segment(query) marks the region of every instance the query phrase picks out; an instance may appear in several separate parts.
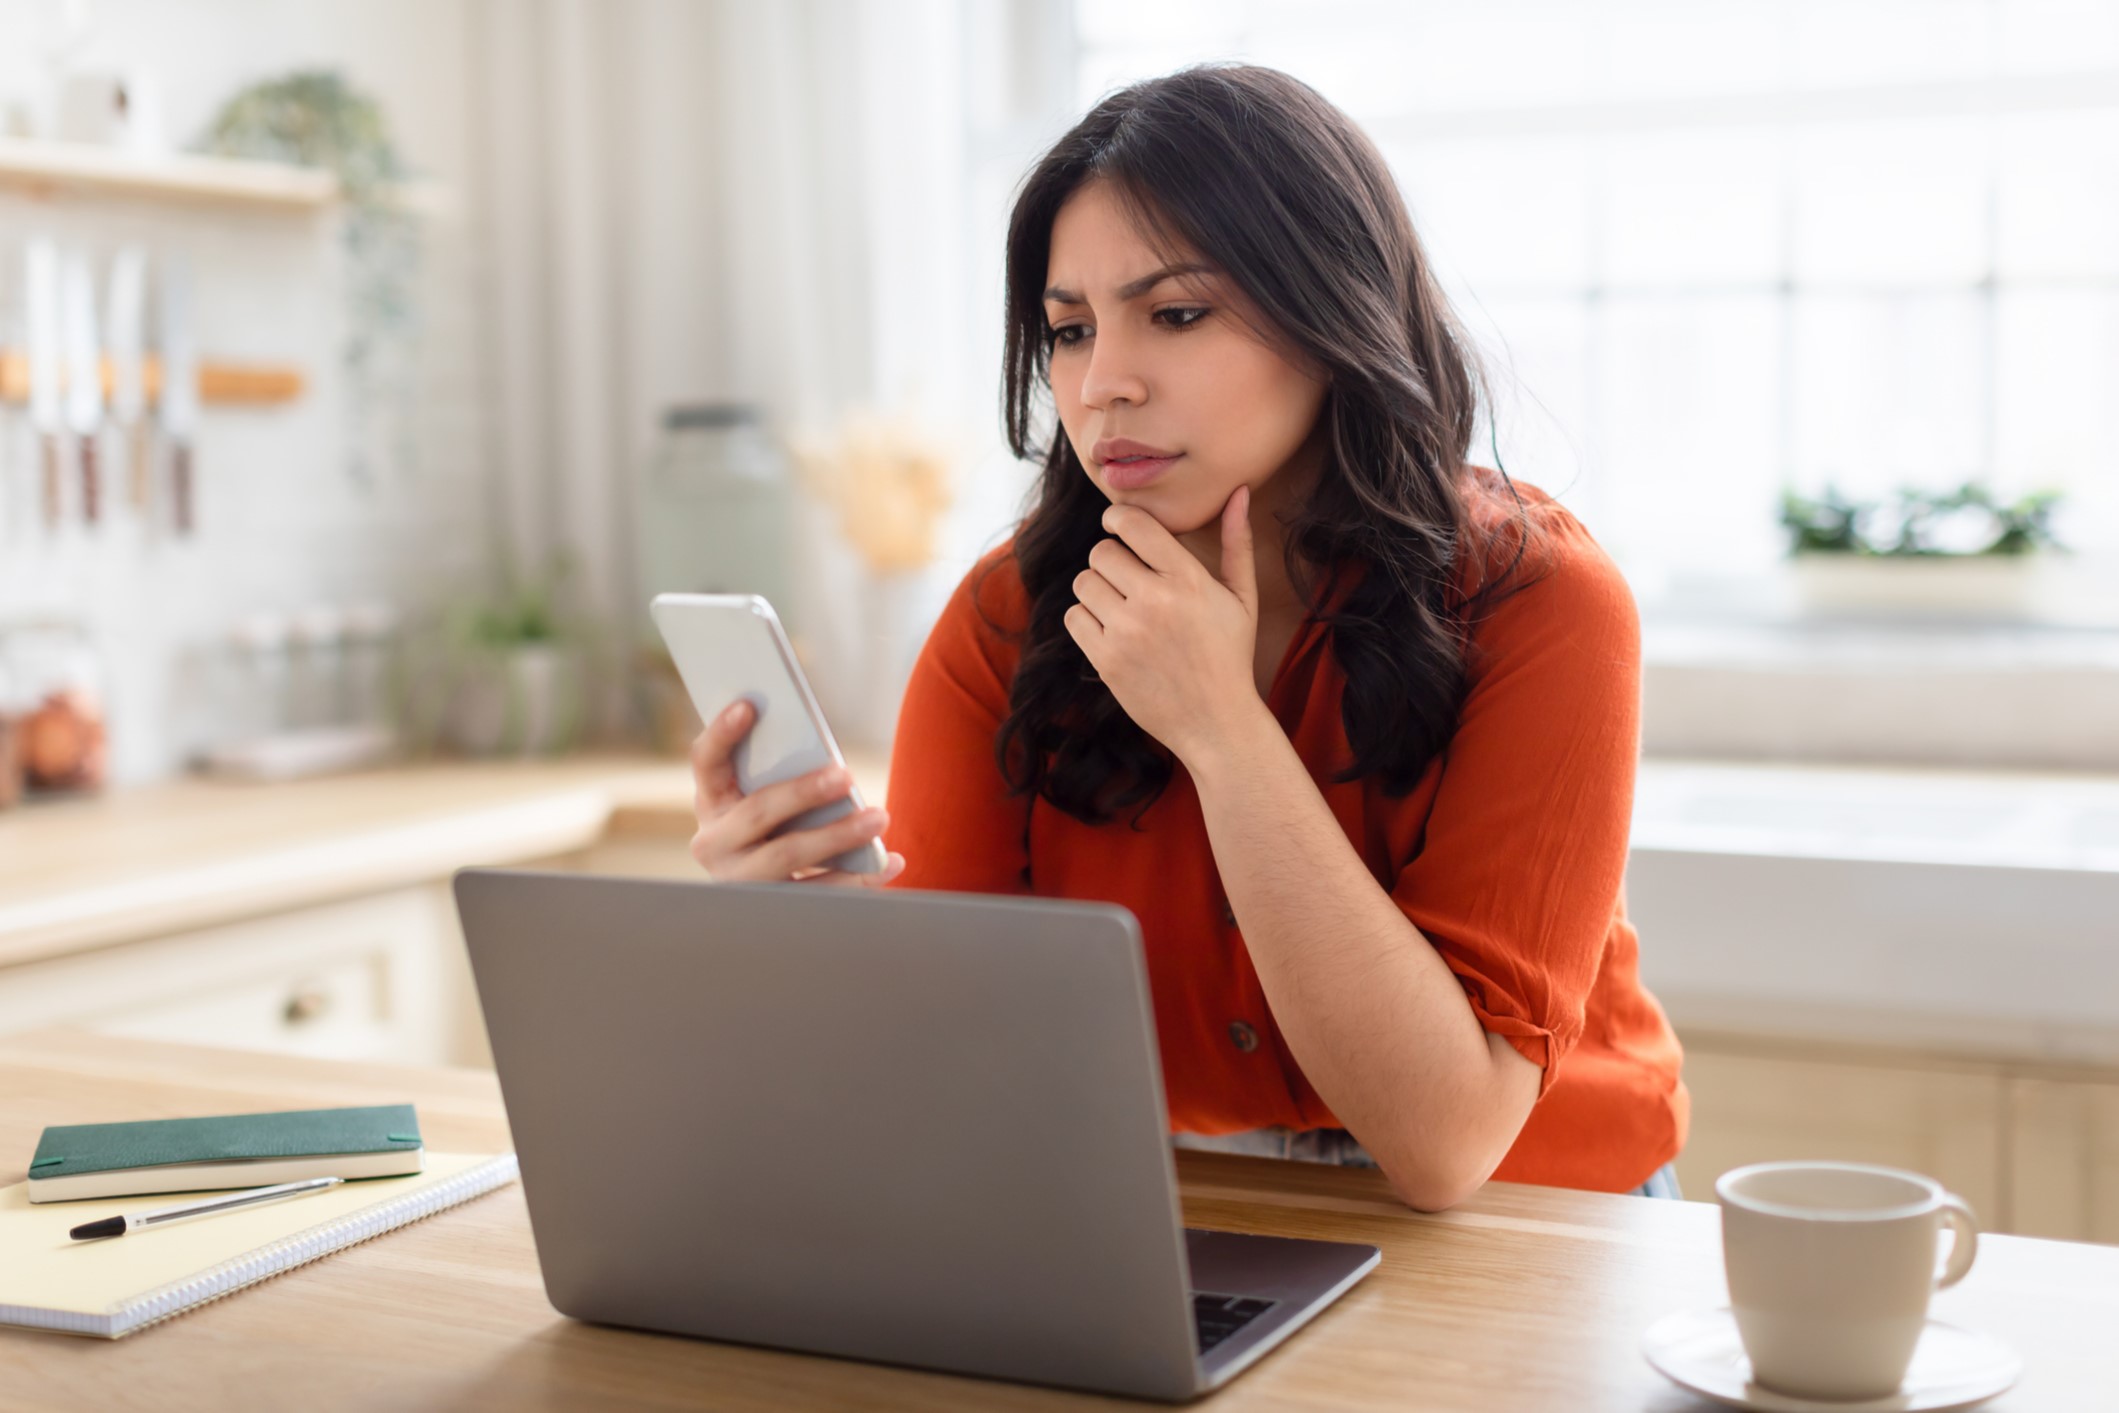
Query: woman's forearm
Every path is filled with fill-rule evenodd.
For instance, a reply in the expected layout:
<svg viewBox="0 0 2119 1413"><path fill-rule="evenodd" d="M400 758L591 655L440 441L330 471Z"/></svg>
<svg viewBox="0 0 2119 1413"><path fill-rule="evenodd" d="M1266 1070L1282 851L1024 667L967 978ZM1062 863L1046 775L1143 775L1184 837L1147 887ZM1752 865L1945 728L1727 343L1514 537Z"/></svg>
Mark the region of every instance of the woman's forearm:
<svg viewBox="0 0 2119 1413"><path fill-rule="evenodd" d="M1459 1202L1486 1179L1512 1144L1539 1091L1540 1068L1481 1026L1453 972L1362 863L1287 737L1262 702L1184 756L1199 795L1220 877L1276 1021L1303 1073L1336 1116L1374 1156L1408 1204L1431 1211Z"/></svg>

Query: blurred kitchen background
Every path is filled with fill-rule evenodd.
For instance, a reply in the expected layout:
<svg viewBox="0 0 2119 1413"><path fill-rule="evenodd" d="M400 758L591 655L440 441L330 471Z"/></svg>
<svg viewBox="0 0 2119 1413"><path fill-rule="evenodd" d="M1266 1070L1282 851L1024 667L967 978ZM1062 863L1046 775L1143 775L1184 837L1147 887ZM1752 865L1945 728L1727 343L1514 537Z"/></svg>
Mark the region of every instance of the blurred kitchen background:
<svg viewBox="0 0 2119 1413"><path fill-rule="evenodd" d="M1685 1034L1696 1124L1680 1173L1694 1198L1727 1166L1769 1157L1865 1157L1940 1175L1998 1229L2119 1241L2119 8L2100 0L1487 0L1479 5L1298 0L0 0L0 808L0 1032L52 1026L387 1060L484 1062L445 881L474 861L687 875L689 714L643 611L657 589L737 589L774 600L870 798L883 798L898 695L929 624L970 563L1008 534L1030 480L999 441L1001 243L1012 189L1044 146L1111 87L1206 58L1267 62L1309 81L1368 127L1388 157L1492 381L1484 457L1560 497L1623 566L1643 610L1645 725L1629 894L1648 977Z"/></svg>

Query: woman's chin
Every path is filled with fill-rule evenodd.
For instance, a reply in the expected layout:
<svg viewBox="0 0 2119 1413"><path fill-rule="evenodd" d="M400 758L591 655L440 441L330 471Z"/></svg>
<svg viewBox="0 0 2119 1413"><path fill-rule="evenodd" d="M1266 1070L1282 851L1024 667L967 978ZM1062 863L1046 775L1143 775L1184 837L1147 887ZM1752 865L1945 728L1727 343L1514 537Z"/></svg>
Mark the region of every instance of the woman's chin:
<svg viewBox="0 0 2119 1413"><path fill-rule="evenodd" d="M1217 516L1211 511L1203 513L1183 502L1167 500L1154 494L1154 488L1146 488L1140 491L1121 493L1113 503L1136 506L1146 511L1173 537L1182 537L1212 524Z"/></svg>
<svg viewBox="0 0 2119 1413"><path fill-rule="evenodd" d="M1136 506L1148 512L1172 537L1180 537L1204 530L1216 530L1225 499L1212 505L1199 506L1191 497L1177 495L1162 480L1148 486L1129 490L1104 489L1112 504Z"/></svg>

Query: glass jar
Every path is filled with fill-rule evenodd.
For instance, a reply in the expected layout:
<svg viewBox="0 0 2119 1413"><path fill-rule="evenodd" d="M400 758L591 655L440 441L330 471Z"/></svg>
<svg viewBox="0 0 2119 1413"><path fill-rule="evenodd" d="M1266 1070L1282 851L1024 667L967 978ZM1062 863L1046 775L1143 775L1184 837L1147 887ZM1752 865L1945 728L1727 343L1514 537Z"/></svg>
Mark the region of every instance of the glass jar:
<svg viewBox="0 0 2119 1413"><path fill-rule="evenodd" d="M660 592L753 593L766 597L792 633L794 486L787 460L765 427L761 411L752 405L712 403L671 407L664 415L662 433L639 484L636 544L639 574L636 622L646 643L656 641L646 604Z"/></svg>

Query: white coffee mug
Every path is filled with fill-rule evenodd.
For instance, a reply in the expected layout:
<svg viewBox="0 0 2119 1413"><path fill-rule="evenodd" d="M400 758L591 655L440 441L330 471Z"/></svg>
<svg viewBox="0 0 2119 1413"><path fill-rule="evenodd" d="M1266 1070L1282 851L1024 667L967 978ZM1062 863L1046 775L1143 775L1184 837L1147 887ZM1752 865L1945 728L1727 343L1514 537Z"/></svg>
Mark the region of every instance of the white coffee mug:
<svg viewBox="0 0 2119 1413"><path fill-rule="evenodd" d="M1757 1164L1728 1171L1715 1183L1722 1213L1724 1258L1732 1309L1757 1385L1806 1398L1852 1400L1884 1397L1901 1386L1924 1326L1931 1293L1961 1281L1973 1263L1977 1247L1977 1221L1969 1206L1932 1179L1907 1171L1856 1163L1799 1161ZM1946 1265L1937 1275L1938 1236L1946 1223L1955 1234Z"/></svg>

